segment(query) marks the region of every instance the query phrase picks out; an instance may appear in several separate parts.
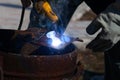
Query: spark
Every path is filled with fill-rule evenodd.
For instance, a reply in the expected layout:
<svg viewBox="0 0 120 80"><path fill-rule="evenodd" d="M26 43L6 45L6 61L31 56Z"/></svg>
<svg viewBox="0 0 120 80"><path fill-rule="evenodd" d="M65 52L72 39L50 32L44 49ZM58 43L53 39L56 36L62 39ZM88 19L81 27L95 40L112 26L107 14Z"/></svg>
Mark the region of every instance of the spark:
<svg viewBox="0 0 120 80"><path fill-rule="evenodd" d="M56 37L56 32L54 31L50 31L52 32L49 32L45 35L49 38L53 40L52 41L51 46L55 48L58 48L58 50L63 43L64 45L64 41L60 40L60 38Z"/></svg>

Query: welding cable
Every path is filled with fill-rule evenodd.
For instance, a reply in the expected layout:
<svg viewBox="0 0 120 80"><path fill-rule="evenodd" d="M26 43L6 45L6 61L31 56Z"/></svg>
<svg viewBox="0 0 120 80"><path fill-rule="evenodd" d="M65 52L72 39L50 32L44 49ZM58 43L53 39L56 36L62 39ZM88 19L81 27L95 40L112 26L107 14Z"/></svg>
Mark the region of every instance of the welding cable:
<svg viewBox="0 0 120 80"><path fill-rule="evenodd" d="M0 80L4 80L4 75L2 67L0 65L0 70L1 76L0 74L1 78Z"/></svg>
<svg viewBox="0 0 120 80"><path fill-rule="evenodd" d="M21 18L19 23L18 30L21 30L22 25L24 17L25 11L25 7L22 7L22 9Z"/></svg>
<svg viewBox="0 0 120 80"><path fill-rule="evenodd" d="M22 6L22 9L20 21L18 26L18 30L22 30L21 29L23 22L25 12L25 8L26 7ZM34 2L34 0L30 0L33 2Z"/></svg>

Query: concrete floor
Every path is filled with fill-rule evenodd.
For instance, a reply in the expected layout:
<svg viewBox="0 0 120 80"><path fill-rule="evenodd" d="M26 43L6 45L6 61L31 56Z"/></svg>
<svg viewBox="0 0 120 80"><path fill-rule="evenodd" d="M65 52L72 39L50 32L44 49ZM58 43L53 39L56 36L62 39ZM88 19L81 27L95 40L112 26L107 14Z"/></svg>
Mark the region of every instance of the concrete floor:
<svg viewBox="0 0 120 80"><path fill-rule="evenodd" d="M22 9L20 0L1 0L0 3L0 28L11 29L17 29L19 24L20 17L21 13L21 9ZM25 26L21 28L24 29L22 30L27 29L27 25L29 21L29 15L30 9L26 9L25 18L24 17L24 22L23 26Z"/></svg>

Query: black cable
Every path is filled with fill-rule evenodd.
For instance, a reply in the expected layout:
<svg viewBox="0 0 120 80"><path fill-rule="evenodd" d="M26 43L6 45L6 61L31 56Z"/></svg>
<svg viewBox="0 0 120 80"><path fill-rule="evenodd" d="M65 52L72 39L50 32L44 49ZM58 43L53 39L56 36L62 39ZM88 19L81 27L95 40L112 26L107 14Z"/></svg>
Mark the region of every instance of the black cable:
<svg viewBox="0 0 120 80"><path fill-rule="evenodd" d="M21 18L19 23L18 30L21 30L22 25L24 17L25 11L25 7L22 7L22 9Z"/></svg>

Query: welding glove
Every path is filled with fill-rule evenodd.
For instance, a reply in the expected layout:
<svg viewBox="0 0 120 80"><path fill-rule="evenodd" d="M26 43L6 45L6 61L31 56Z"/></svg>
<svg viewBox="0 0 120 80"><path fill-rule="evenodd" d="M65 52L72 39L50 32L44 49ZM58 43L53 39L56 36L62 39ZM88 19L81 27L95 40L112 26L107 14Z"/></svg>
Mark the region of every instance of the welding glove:
<svg viewBox="0 0 120 80"><path fill-rule="evenodd" d="M22 6L25 8L29 7L31 4L31 0L21 0Z"/></svg>
<svg viewBox="0 0 120 80"><path fill-rule="evenodd" d="M90 42L86 47L87 48L91 49L95 52L101 52L105 51L109 49L120 40L120 2L119 0L114 3L110 5L106 8L106 10L99 14L97 18L94 20L93 21L87 28L86 30L88 34L92 35L95 34L101 27L101 32L97 35L95 39Z"/></svg>

